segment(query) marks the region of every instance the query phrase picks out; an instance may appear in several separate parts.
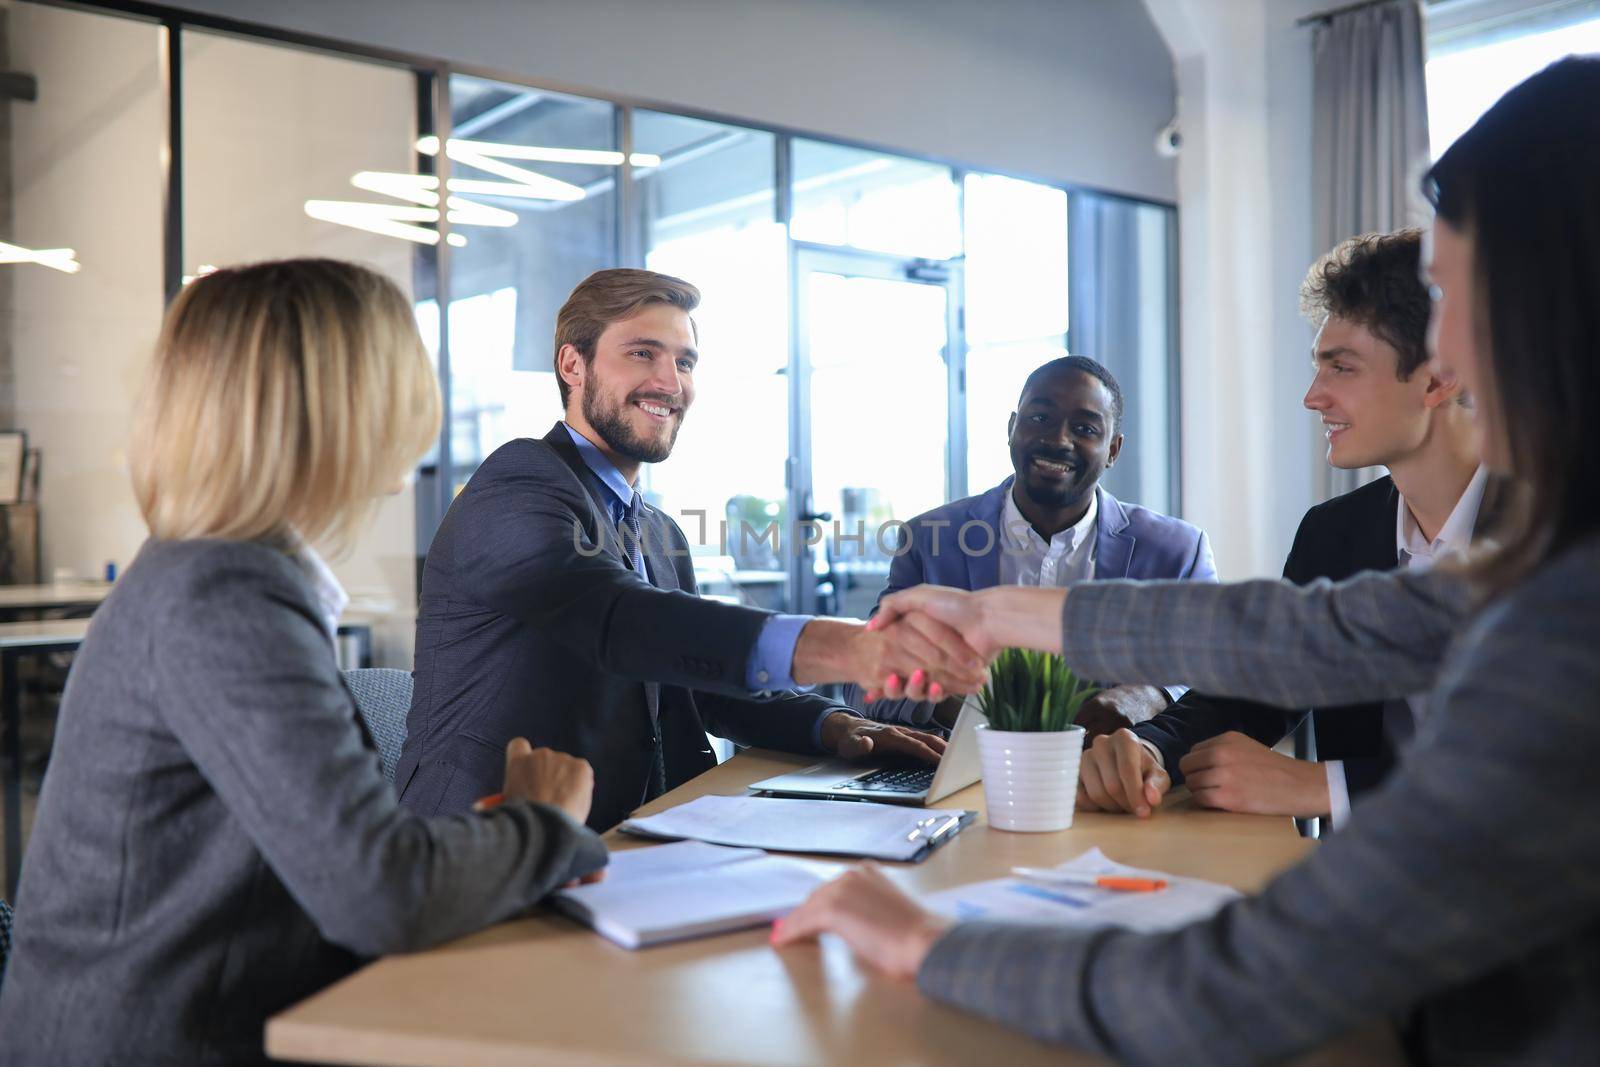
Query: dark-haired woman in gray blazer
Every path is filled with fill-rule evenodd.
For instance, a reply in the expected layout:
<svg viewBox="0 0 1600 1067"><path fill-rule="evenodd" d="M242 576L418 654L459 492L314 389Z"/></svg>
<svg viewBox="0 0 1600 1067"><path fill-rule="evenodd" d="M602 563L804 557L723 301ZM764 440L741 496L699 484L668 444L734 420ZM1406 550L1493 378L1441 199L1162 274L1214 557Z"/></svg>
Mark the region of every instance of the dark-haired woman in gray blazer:
<svg viewBox="0 0 1600 1067"><path fill-rule="evenodd" d="M509 917L566 881L591 876L606 864L605 846L584 825L593 781L586 763L513 741L507 757L506 803L488 814L424 820L399 807L339 673L330 637L344 596L310 544L348 544L379 495L395 487L438 429L439 397L404 296L380 275L348 264L300 260L218 271L190 284L170 309L135 429L133 482L152 536L95 616L70 676L20 887L14 948L0 1000L0 1064L57 1067L117 1063L236 1064L263 1061L264 1020L378 955L427 947Z"/></svg>
<svg viewBox="0 0 1600 1067"><path fill-rule="evenodd" d="M1477 401L1482 462L1521 483L1511 523L1465 574L1364 575L1337 586L1089 584L1063 593L1012 589L973 595L922 587L886 600L880 619L921 610L957 627L974 647L1025 644L1060 652L1089 675L1158 683L1180 676L1204 690L1286 706L1344 704L1429 690L1426 714L1397 774L1353 810L1350 826L1252 899L1233 903L1212 919L1160 934L970 923L947 927L870 869L826 885L781 924L780 945L831 929L885 969L913 977L927 995L1039 1036L1137 1065L1270 1063L1384 1017L1400 1021L1408 1055L1431 1064L1577 1064L1600 1060L1600 825L1591 783L1600 748L1600 530L1600 438L1592 424L1600 374L1600 56L1561 60L1511 91L1435 163L1424 186L1436 209L1430 260L1436 359Z"/></svg>

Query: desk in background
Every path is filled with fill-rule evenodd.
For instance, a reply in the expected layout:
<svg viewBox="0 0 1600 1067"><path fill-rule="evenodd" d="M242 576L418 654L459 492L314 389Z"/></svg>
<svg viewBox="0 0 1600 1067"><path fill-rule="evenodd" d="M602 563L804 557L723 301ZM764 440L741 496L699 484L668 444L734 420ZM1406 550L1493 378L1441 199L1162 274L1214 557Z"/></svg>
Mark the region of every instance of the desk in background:
<svg viewBox="0 0 1600 1067"><path fill-rule="evenodd" d="M966 1065L984 1063L1015 1065L1088 1063L1091 1058L1043 1044L921 997L912 983L890 980L857 964L838 941L774 952L763 929L628 952L560 916L538 913L430 951L381 960L268 1022L266 1041L268 1054L282 1059L340 1063L464 1067L546 1064ZM1251 892L1317 846L1297 836L1288 819L1200 810L1179 790L1151 820L1080 813L1072 830L1049 834L1017 834L990 830L981 819L919 866L887 865L898 882L922 893L1002 875L1015 865L1051 866L1095 845L1120 862L1214 880ZM641 809L651 813L707 793L739 795L749 782L803 765L805 759L752 749ZM1401 1062L1392 1031L1374 1028L1302 1061L1306 1064ZM941 801L941 806L983 809L981 785ZM650 847L613 831L606 839L613 848Z"/></svg>
<svg viewBox="0 0 1600 1067"><path fill-rule="evenodd" d="M24 659L55 653L74 653L87 635L90 618L0 623L0 772L4 809L5 852L4 897L15 899L22 855L22 796L23 778L22 717L26 710L21 691L19 668ZM0 587L0 611L97 605L108 593L111 585L100 583L64 583L58 586ZM381 616L361 611L347 611L339 621L337 647L341 668L371 666L372 628Z"/></svg>
<svg viewBox="0 0 1600 1067"><path fill-rule="evenodd" d="M74 580L40 585L0 585L0 620L11 621L22 615L54 611L73 611L92 610L108 595L113 585L107 582Z"/></svg>

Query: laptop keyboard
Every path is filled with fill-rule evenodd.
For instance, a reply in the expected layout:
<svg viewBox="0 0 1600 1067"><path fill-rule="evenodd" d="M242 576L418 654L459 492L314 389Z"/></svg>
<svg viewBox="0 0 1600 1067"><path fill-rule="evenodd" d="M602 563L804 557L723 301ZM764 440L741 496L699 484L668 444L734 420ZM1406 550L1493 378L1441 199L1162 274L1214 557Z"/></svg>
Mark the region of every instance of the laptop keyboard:
<svg viewBox="0 0 1600 1067"><path fill-rule="evenodd" d="M879 769L853 781L846 787L853 791L903 792L910 793L924 792L930 788L937 767L903 769L889 768Z"/></svg>

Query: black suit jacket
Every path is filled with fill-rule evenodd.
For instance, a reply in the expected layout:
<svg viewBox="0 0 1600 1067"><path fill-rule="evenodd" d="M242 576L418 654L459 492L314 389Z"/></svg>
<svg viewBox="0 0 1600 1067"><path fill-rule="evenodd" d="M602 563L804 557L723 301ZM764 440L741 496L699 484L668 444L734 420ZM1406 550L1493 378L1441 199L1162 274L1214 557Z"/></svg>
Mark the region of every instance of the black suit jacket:
<svg viewBox="0 0 1600 1067"><path fill-rule="evenodd" d="M769 613L698 598L686 537L671 519L647 505L641 518L645 556L654 584L646 582L627 564L604 502L606 492L559 423L543 440L512 440L486 459L448 510L426 558L417 627L414 696L395 782L403 804L423 814L466 812L477 797L499 791L503 781L505 744L515 736L589 760L597 779L589 826L611 828L646 800L715 765L705 730L744 744L813 753L818 720L841 706L818 696L793 694L754 699L744 685L747 660Z"/></svg>
<svg viewBox="0 0 1600 1067"><path fill-rule="evenodd" d="M1398 564L1394 535L1400 496L1388 476L1311 508L1302 519L1283 570L1284 579L1302 585L1323 577L1337 582L1364 570L1393 570ZM1183 780L1177 763L1195 744L1233 729L1270 746L1281 740L1309 709L1290 712L1249 701L1212 696L1191 690L1171 707L1132 729L1159 749L1175 785ZM1313 718L1318 760L1344 760L1346 784L1352 797L1379 784L1394 766L1395 754L1384 733L1381 702L1334 708Z"/></svg>

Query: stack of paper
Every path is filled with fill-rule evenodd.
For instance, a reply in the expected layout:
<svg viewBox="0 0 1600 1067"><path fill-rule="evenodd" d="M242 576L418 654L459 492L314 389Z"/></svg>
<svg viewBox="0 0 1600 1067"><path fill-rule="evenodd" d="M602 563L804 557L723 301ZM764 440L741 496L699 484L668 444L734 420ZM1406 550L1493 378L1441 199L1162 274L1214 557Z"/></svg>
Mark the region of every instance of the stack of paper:
<svg viewBox="0 0 1600 1067"><path fill-rule="evenodd" d="M692 841L628 850L613 854L604 881L560 891L550 898L553 905L628 949L736 930L767 923L788 913L833 872L764 854L760 849L732 848Z"/></svg>
<svg viewBox="0 0 1600 1067"><path fill-rule="evenodd" d="M757 797L703 796L655 815L626 820L619 829L632 834L665 839L692 839L724 845L821 854L855 856L892 861L918 861L935 847L952 838L976 813L960 809L931 809L872 803Z"/></svg>
<svg viewBox="0 0 1600 1067"><path fill-rule="evenodd" d="M1162 879L1168 887L1152 892L1126 892L1063 882L1053 883L1047 877L1007 878L966 885L931 895L925 902L932 909L960 921L977 919L1086 927L1118 926L1144 932L1175 928L1209 916L1242 894L1231 888L1206 881L1138 869L1111 861L1096 847L1053 869L1069 876L1121 876Z"/></svg>

